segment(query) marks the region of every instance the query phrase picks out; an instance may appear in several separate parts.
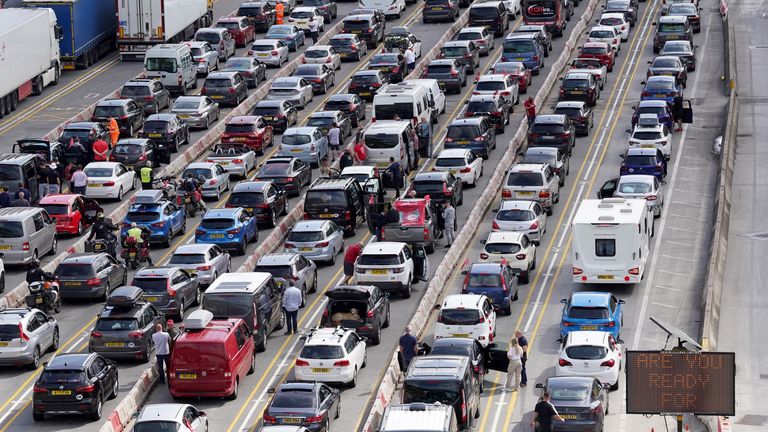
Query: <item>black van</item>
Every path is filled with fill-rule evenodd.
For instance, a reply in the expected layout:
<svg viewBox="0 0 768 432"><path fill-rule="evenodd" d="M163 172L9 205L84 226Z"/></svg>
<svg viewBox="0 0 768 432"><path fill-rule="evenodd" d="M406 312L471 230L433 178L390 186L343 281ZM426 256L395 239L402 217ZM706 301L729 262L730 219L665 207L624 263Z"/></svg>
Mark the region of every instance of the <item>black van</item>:
<svg viewBox="0 0 768 432"><path fill-rule="evenodd" d="M323 219L331 220L344 229L346 234L351 236L355 235L357 226L367 220L366 214L368 209L361 187L354 178L318 178L312 184L306 194L304 205L304 219L315 220Z"/></svg>
<svg viewBox="0 0 768 432"><path fill-rule="evenodd" d="M37 177L37 164L40 160L36 154L21 153L15 154L4 154L0 155L0 185L6 188L10 194L14 194L19 188L19 183L22 183L30 192L32 196L28 198L30 202L36 202L39 198L39 191Z"/></svg>
<svg viewBox="0 0 768 432"><path fill-rule="evenodd" d="M503 2L500 1L496 2L491 2L477 3L471 6L469 10L469 17L468 26L483 26L494 32L494 37L499 37L503 36L505 30L509 29L509 14Z"/></svg>
<svg viewBox="0 0 768 432"><path fill-rule="evenodd" d="M480 408L480 385L473 372L472 366L468 357L448 355L429 355L413 358L408 368L403 387L402 400L403 404L418 402L432 404L436 402L453 407L461 430L471 428L472 418L479 418Z"/></svg>

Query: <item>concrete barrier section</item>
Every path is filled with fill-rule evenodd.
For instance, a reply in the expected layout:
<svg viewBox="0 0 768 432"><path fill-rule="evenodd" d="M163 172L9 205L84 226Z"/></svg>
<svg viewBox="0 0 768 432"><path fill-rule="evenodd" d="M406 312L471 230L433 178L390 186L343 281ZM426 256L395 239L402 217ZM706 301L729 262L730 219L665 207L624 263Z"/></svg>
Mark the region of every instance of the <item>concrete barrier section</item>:
<svg viewBox="0 0 768 432"><path fill-rule="evenodd" d="M145 370L139 378L136 383L123 399L119 402L117 406L109 415L106 421L99 430L99 432L122 432L131 420L133 416L139 409L149 395L157 380L158 376L158 372L156 363L153 359L149 367Z"/></svg>

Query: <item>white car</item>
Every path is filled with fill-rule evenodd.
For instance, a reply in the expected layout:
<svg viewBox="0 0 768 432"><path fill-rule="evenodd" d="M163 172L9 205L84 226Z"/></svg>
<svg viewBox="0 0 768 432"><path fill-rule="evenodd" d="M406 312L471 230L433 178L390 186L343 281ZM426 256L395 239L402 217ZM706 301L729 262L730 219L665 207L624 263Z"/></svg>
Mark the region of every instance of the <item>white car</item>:
<svg viewBox="0 0 768 432"><path fill-rule="evenodd" d="M167 403L169 404L151 404L144 407L136 418L134 428L131 430L138 431L159 430L172 430L176 432L209 432L209 427L207 414L191 405L183 404Z"/></svg>
<svg viewBox="0 0 768 432"><path fill-rule="evenodd" d="M622 340L616 341L610 333L601 331L574 331L568 333L565 338L557 341L561 343L558 363L556 367L556 376L582 376L595 377L603 384L610 384L613 391L619 388L619 374L621 367L622 354L621 349Z"/></svg>
<svg viewBox="0 0 768 432"><path fill-rule="evenodd" d="M335 70L339 70L341 67L341 58L332 45L315 45L307 48L302 56L302 63L307 64L324 64Z"/></svg>
<svg viewBox="0 0 768 432"><path fill-rule="evenodd" d="M187 165L181 175L181 179L186 179L190 173L195 179L204 178L205 180L201 187L202 196L207 197L214 198L218 201L221 197L221 193L230 189L230 175L220 164L209 162L194 162Z"/></svg>
<svg viewBox="0 0 768 432"><path fill-rule="evenodd" d="M477 179L483 175L483 158L476 156L470 149L444 149L437 157L433 171L449 172L460 179L466 184L476 186Z"/></svg>
<svg viewBox="0 0 768 432"><path fill-rule="evenodd" d="M494 95L498 94L511 103L510 108L511 113L514 105L519 103L519 89L516 78L511 75L499 74L489 74L481 76L472 94L475 95Z"/></svg>
<svg viewBox="0 0 768 432"><path fill-rule="evenodd" d="M525 233L532 242L539 244L546 230L547 214L540 204L534 201L520 200L502 200L499 209L495 210L496 216L492 223L492 231L511 231Z"/></svg>
<svg viewBox="0 0 768 432"><path fill-rule="evenodd" d="M298 28L306 33L310 31L309 23L313 20L319 20L320 25L318 30L321 34L324 30L324 18L321 12L315 7L307 6L295 7L288 17L287 22L294 25Z"/></svg>
<svg viewBox="0 0 768 432"><path fill-rule="evenodd" d="M480 294L454 294L446 297L441 306L434 329L434 339L452 337L475 338L484 348L494 340L496 329L496 313L489 298Z"/></svg>
<svg viewBox="0 0 768 432"><path fill-rule="evenodd" d="M190 47L194 62L196 63L197 71L198 75L206 75L212 71L219 69L219 59L218 52L214 50L208 42L200 41L190 41L185 43Z"/></svg>
<svg viewBox="0 0 768 432"><path fill-rule="evenodd" d="M530 278L530 271L536 268L536 245L529 239L527 235L519 232L507 231L491 232L484 242L484 247L480 254L480 260L483 262L501 262L505 261L510 267L518 272L518 278L520 283L528 283Z"/></svg>
<svg viewBox="0 0 768 432"><path fill-rule="evenodd" d="M114 162L91 162L83 168L88 180L85 196L88 198L107 198L116 199L122 201L124 194L133 189L137 188L137 181L135 171L129 169L120 163Z"/></svg>
<svg viewBox="0 0 768 432"><path fill-rule="evenodd" d="M428 273L426 254L423 247L419 246L413 247L420 253L414 254L405 242L373 242L366 245L355 263L355 279L357 284L377 286L385 291L401 293L404 298L410 298L412 291L412 284L417 280L425 280Z"/></svg>
<svg viewBox="0 0 768 432"><path fill-rule="evenodd" d="M495 49L495 38L493 32L484 27L465 27L459 31L454 40L472 40L478 48L481 55L488 55Z"/></svg>
<svg viewBox="0 0 768 432"><path fill-rule="evenodd" d="M269 39L261 39L253 42L247 54L251 57L254 57L264 64L280 67L285 62L289 61L289 48L281 41Z"/></svg>
<svg viewBox="0 0 768 432"><path fill-rule="evenodd" d="M658 148L662 153L666 160L670 160L672 148L672 134L667 126L659 122L657 114L640 114L637 124L630 134L629 141L629 147L652 148Z"/></svg>
<svg viewBox="0 0 768 432"><path fill-rule="evenodd" d="M661 183L655 175L625 175L618 178L613 195L614 197L644 199L648 205L648 209L653 212L655 219L660 217L664 202L664 191ZM607 185L609 189L611 185Z"/></svg>
<svg viewBox="0 0 768 432"><path fill-rule="evenodd" d="M503 0L502 2L504 5L510 16L510 20L513 21L513 17L521 13L521 0Z"/></svg>
<svg viewBox="0 0 768 432"><path fill-rule="evenodd" d="M613 26L606 26L599 25L592 27L588 35L587 42L603 42L609 44L616 52L617 57L620 50L621 39L619 34Z"/></svg>
<svg viewBox="0 0 768 432"><path fill-rule="evenodd" d="M623 13L603 13L600 18L598 22L601 26L613 26L617 33L621 36L621 40L624 42L628 40L630 32L630 25L627 21Z"/></svg>
<svg viewBox="0 0 768 432"><path fill-rule="evenodd" d="M358 7L362 9L376 9L382 11L388 19L392 17L400 18L402 13L406 10L406 4L405 0L358 0Z"/></svg>
<svg viewBox="0 0 768 432"><path fill-rule="evenodd" d="M306 338L303 346L295 361L294 373L297 380L304 381L329 382L347 384L351 387L355 387L358 373L367 364L366 343L354 330L337 327L335 328L317 328L310 331Z"/></svg>

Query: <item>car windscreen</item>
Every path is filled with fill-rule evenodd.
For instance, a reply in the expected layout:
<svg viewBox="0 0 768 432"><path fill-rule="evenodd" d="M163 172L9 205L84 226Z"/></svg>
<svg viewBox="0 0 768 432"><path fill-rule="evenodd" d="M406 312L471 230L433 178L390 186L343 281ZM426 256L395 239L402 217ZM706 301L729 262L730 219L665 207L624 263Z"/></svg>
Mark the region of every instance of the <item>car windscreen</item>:
<svg viewBox="0 0 768 432"><path fill-rule="evenodd" d="M139 287L147 293L162 293L167 291L168 287L168 278L146 277L139 277L134 279L131 285Z"/></svg>
<svg viewBox="0 0 768 432"><path fill-rule="evenodd" d="M475 125L451 125L448 129L446 137L455 140L471 140L477 137L482 135L479 127Z"/></svg>
<svg viewBox="0 0 768 432"><path fill-rule="evenodd" d="M69 215L69 206L66 204L41 204L40 206L47 211L49 215Z"/></svg>
<svg viewBox="0 0 768 432"><path fill-rule="evenodd" d="M304 346L299 355L300 358L311 359L337 359L345 357L340 346L321 346Z"/></svg>
<svg viewBox="0 0 768 432"><path fill-rule="evenodd" d="M39 379L39 383L44 386L62 385L84 383L86 380L84 371L72 370L63 370L53 369L51 370L44 370Z"/></svg>
<svg viewBox="0 0 768 432"><path fill-rule="evenodd" d="M134 425L132 431L135 432L178 432L182 426L174 421L169 421L155 420L153 421L143 421Z"/></svg>
<svg viewBox="0 0 768 432"><path fill-rule="evenodd" d="M305 409L310 408L314 408L315 406L314 398L310 392L284 392L280 391L275 395L270 406L274 408L300 408Z"/></svg>
<svg viewBox="0 0 768 432"><path fill-rule="evenodd" d="M234 295L212 294L205 294L202 308L211 312L216 317L224 318L235 317L244 317L252 312L253 305L253 301L250 295Z"/></svg>
<svg viewBox="0 0 768 432"><path fill-rule="evenodd" d="M413 188L418 194L441 193L443 192L444 185L444 181L413 181Z"/></svg>
<svg viewBox="0 0 768 432"><path fill-rule="evenodd" d="M145 70L152 72L156 72L177 73L177 61L173 58L145 58Z"/></svg>
<svg viewBox="0 0 768 432"><path fill-rule="evenodd" d="M569 358L579 360L596 360L605 358L607 354L608 350L604 347L598 346L594 346L582 345L580 346L571 346L565 349L566 354Z"/></svg>
<svg viewBox="0 0 768 432"><path fill-rule="evenodd" d="M114 171L113 168L86 168L84 171L88 178L108 177L112 176Z"/></svg>
<svg viewBox="0 0 768 432"><path fill-rule="evenodd" d="M535 52L534 42L527 40L509 40L504 42L503 47L503 53L512 54L519 53L519 54Z"/></svg>
<svg viewBox="0 0 768 432"><path fill-rule="evenodd" d="M290 164L274 163L269 163L262 166L257 175L257 177L262 176L287 176L290 171Z"/></svg>
<svg viewBox="0 0 768 432"><path fill-rule="evenodd" d="M127 219L133 222L149 222L154 221L160 219L160 213L156 212L129 212L127 215Z"/></svg>
<svg viewBox="0 0 768 432"><path fill-rule="evenodd" d="M287 135L284 134L281 139L281 143L285 145L301 145L310 144L312 141L312 135L297 134L293 134Z"/></svg>
<svg viewBox="0 0 768 432"><path fill-rule="evenodd" d="M200 225L202 228L216 230L221 230L231 228L234 224L234 220L229 218L205 218L201 221Z"/></svg>
<svg viewBox="0 0 768 432"><path fill-rule="evenodd" d="M396 115L397 116L402 119L409 119L414 117L413 108L413 103L394 103L388 104L383 103L379 104L375 104L374 106L377 119L386 120L394 120Z"/></svg>
<svg viewBox="0 0 768 432"><path fill-rule="evenodd" d="M487 91L506 90L506 83L503 81L495 80L493 81L481 81L477 83L476 89L482 91Z"/></svg>
<svg viewBox="0 0 768 432"><path fill-rule="evenodd" d="M488 112L498 112L499 110L497 106L494 102L484 102L474 101L468 103L466 110L467 113Z"/></svg>
<svg viewBox="0 0 768 432"><path fill-rule="evenodd" d="M368 254L363 254L358 258L357 263L359 265L382 266L399 266L401 263L399 255L390 255Z"/></svg>
<svg viewBox="0 0 768 432"><path fill-rule="evenodd" d="M0 181L16 181L21 179L21 169L17 166L0 164Z"/></svg>
<svg viewBox="0 0 768 432"><path fill-rule="evenodd" d="M498 254L513 254L518 252L521 250L521 246L519 244L511 243L487 243L485 246L485 251L489 253Z"/></svg>
<svg viewBox="0 0 768 432"><path fill-rule="evenodd" d="M92 116L95 117L111 117L118 118L124 115L123 107L119 106L95 106Z"/></svg>
<svg viewBox="0 0 768 432"><path fill-rule="evenodd" d="M94 270L91 264L84 264L62 263L56 269L54 273L58 276L62 277L73 278L88 278L94 275Z"/></svg>
<svg viewBox="0 0 768 432"><path fill-rule="evenodd" d="M206 258L205 254L194 254L188 253L178 254L173 254L168 264L201 264L206 262Z"/></svg>
<svg viewBox="0 0 768 432"><path fill-rule="evenodd" d="M23 237L23 227L21 222L13 221L4 221L0 220L0 238L16 238Z"/></svg>
<svg viewBox="0 0 768 432"><path fill-rule="evenodd" d="M511 172L508 177L507 181L507 185L512 186L518 186L522 187L531 186L544 186L543 177L540 173L534 172Z"/></svg>
<svg viewBox="0 0 768 432"><path fill-rule="evenodd" d="M319 231L292 231L289 235L287 240L295 242L316 242L320 241L324 239L323 233Z"/></svg>
<svg viewBox="0 0 768 432"><path fill-rule="evenodd" d="M220 41L220 34L217 32L211 32L205 31L203 32L198 32L195 36L195 41L202 41L207 42L211 44L211 46L218 45Z"/></svg>
<svg viewBox="0 0 768 432"><path fill-rule="evenodd" d="M532 211L528 210L518 209L511 209L507 210L501 210L497 213L496 218L497 220L501 221L522 222L534 220L535 216Z"/></svg>
<svg viewBox="0 0 768 432"><path fill-rule="evenodd" d="M552 134L563 133L565 128L562 124L548 123L535 123L535 121L530 130L531 133L542 134Z"/></svg>
<svg viewBox="0 0 768 432"><path fill-rule="evenodd" d="M462 158L453 158L441 157L436 160L436 167L464 167L466 164L466 159Z"/></svg>
<svg viewBox="0 0 768 432"><path fill-rule="evenodd" d="M343 190L309 190L306 195L304 207L306 211L315 211L324 208L342 208L346 209L348 205L346 194Z"/></svg>
<svg viewBox="0 0 768 432"><path fill-rule="evenodd" d="M609 311L604 307L593 307L575 306L571 306L568 311L568 318L573 319L600 320L609 319L610 315Z"/></svg>
<svg viewBox="0 0 768 432"><path fill-rule="evenodd" d="M121 93L122 96L145 96L150 95L150 90L148 86L131 85L127 85L122 88Z"/></svg>
<svg viewBox="0 0 768 432"><path fill-rule="evenodd" d="M394 134L366 134L364 137L366 147L374 149L390 149L396 147L400 143L398 134L392 133Z"/></svg>
<svg viewBox="0 0 768 432"><path fill-rule="evenodd" d="M539 164L548 163L552 166L555 166L557 161L555 155L545 154L526 154L522 162L526 164L530 163L533 164Z"/></svg>
<svg viewBox="0 0 768 432"><path fill-rule="evenodd" d="M461 385L460 381L433 380L415 380L404 383L403 403L412 403L416 402L433 403L438 402L445 405L451 405L459 399L461 390Z"/></svg>
<svg viewBox="0 0 768 432"><path fill-rule="evenodd" d="M138 330L139 327L137 319L133 318L99 318L96 323L94 330L99 331L125 331Z"/></svg>
<svg viewBox="0 0 768 432"><path fill-rule="evenodd" d="M354 20L343 20L343 26L344 30L364 30L372 27L369 21L365 20L356 19ZM340 40L338 39L330 41L332 42L332 45L335 40Z"/></svg>
<svg viewBox="0 0 768 432"><path fill-rule="evenodd" d="M278 277L286 279L291 279L293 275L292 270L290 265L257 265L254 271L257 272L265 272L269 273L274 277Z"/></svg>

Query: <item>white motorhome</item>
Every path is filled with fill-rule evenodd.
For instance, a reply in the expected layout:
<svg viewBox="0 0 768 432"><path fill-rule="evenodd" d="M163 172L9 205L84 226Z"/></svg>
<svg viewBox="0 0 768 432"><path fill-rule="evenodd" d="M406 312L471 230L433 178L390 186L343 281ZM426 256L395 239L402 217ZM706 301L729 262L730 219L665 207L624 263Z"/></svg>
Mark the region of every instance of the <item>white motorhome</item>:
<svg viewBox="0 0 768 432"><path fill-rule="evenodd" d="M196 64L193 60L190 47L185 44L161 44L150 48L146 51L144 63L145 67L145 74L147 78L158 78L164 86L170 90L185 96L187 88L197 88L197 71Z"/></svg>
<svg viewBox="0 0 768 432"><path fill-rule="evenodd" d="M404 83L393 84L387 85L379 89L373 99L373 106L372 121L389 120L394 120L396 115L402 120L410 120L412 125L416 125L422 116L429 119L436 118L435 105L430 92L426 86L419 84L402 82Z"/></svg>
<svg viewBox="0 0 768 432"><path fill-rule="evenodd" d="M639 283L643 277L649 253L650 238L653 234L653 213L649 211L645 200L616 198L588 199L582 201L572 222L573 233L571 242L573 283L594 284L601 283L622 284L630 284Z"/></svg>

